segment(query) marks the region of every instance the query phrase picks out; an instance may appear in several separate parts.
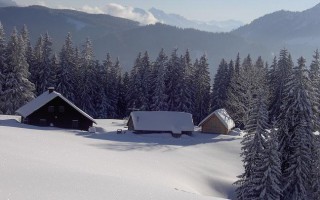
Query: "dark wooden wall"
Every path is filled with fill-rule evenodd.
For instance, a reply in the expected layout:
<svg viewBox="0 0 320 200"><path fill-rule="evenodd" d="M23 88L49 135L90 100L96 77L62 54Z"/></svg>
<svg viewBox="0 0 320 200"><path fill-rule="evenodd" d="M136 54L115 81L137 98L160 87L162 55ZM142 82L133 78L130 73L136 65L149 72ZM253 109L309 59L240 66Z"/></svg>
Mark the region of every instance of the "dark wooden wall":
<svg viewBox="0 0 320 200"><path fill-rule="evenodd" d="M26 119L22 119L22 122L33 125L42 126L49 126L53 125L55 127L75 129L84 130L88 130L89 127L93 125L92 121L84 116L77 110L71 106L59 97L57 97L52 100L30 115ZM53 105L53 112L49 112L49 107ZM78 123L75 121L72 120L78 120ZM64 110L61 109L63 106Z"/></svg>

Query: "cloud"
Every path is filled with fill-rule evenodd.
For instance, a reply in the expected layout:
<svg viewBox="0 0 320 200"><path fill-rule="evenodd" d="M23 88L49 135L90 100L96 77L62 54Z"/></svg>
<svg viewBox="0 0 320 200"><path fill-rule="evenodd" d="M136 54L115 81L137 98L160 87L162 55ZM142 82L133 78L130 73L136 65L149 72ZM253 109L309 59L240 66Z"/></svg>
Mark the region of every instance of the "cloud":
<svg viewBox="0 0 320 200"><path fill-rule="evenodd" d="M114 3L110 3L105 6L101 8L98 7L84 6L80 9L85 12L99 14L108 14L113 16L118 17L124 18L140 22L142 24L154 24L159 21L148 11L145 11L141 9L136 9L130 6L125 6L118 4Z"/></svg>
<svg viewBox="0 0 320 200"><path fill-rule="evenodd" d="M93 7L86 5L82 7L81 10L82 11L89 13L96 14L105 14L105 13L101 8L97 7Z"/></svg>

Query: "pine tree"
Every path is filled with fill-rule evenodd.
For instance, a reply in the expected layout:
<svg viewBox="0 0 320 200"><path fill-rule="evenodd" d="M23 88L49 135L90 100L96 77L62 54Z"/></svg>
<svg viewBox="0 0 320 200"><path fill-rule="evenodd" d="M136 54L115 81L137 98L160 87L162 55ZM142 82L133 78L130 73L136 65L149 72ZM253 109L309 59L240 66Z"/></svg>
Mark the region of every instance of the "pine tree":
<svg viewBox="0 0 320 200"><path fill-rule="evenodd" d="M270 88L274 88L273 98L271 100L270 109L269 107L270 113L270 119L277 119L280 114L280 108L283 103L284 93L284 88L287 83L288 77L291 75L292 71L293 64L290 55L286 49L281 49L280 54L276 70L272 79L276 81Z"/></svg>
<svg viewBox="0 0 320 200"><path fill-rule="evenodd" d="M236 191L237 193L238 199L258 199L262 191L261 182L263 175L261 168L263 164L263 158L265 151L266 147L266 143L265 139L268 135L267 129L269 128L268 121L268 113L266 103L266 97L264 91L261 89L258 94L258 98L256 98L252 108L250 112L248 123L246 124L246 128L247 134L243 138L242 143L242 151L241 155L243 158L244 169L244 173L238 177L240 178L235 184L239 186Z"/></svg>
<svg viewBox="0 0 320 200"><path fill-rule="evenodd" d="M66 97L66 98L72 102L75 102L75 85L76 85L74 77L76 77L75 52L75 51L73 47L71 35L72 34L68 33L65 43L62 48L59 55L60 59L60 64L59 68L57 72L57 76L59 77L56 90Z"/></svg>
<svg viewBox="0 0 320 200"><path fill-rule="evenodd" d="M226 107L227 97L228 87L230 78L229 77L229 70L227 62L223 59L222 59L219 65L217 72L215 76L213 85L212 94L211 111L214 111L221 108L225 108Z"/></svg>
<svg viewBox="0 0 320 200"><path fill-rule="evenodd" d="M190 113L194 114L193 112L195 109L194 104L195 106L195 98L196 90L194 82L195 78L196 80L195 67L192 62L190 54L188 49L187 49L184 56L184 62L186 69L186 88L188 89L189 97L189 111L187 112L192 112Z"/></svg>
<svg viewBox="0 0 320 200"><path fill-rule="evenodd" d="M166 93L168 97L168 110L171 111L177 111L177 101L179 93L178 82L181 77L179 75L180 62L180 58L178 57L177 52L178 49L174 49L172 53L168 62L168 64L165 77L166 77Z"/></svg>
<svg viewBox="0 0 320 200"><path fill-rule="evenodd" d="M35 61L35 57L32 46L31 45L30 39L29 37L29 33L28 29L26 25L24 25L22 29L20 34L21 34L23 40L25 45L26 56L27 62L29 66L29 70L31 74L29 80L34 83L35 83L34 77L32 76L38 72L36 68L35 70L34 68L36 64Z"/></svg>
<svg viewBox="0 0 320 200"><path fill-rule="evenodd" d="M267 139L265 143L265 149L262 158L261 166L257 167L257 171L259 176L254 181L257 186L255 188L255 193L259 195L258 199L265 200L280 200L282 192L281 187L281 176L282 178L281 167L280 152L278 151L279 147L276 129L277 128L273 127L268 135Z"/></svg>
<svg viewBox="0 0 320 200"><path fill-rule="evenodd" d="M57 55L58 54L54 54L51 59L50 62L50 67L51 67L49 76L48 81L48 85L49 87L53 87L56 88L57 83L59 79L59 77L57 77L57 72L59 68L60 62L59 64L59 59Z"/></svg>
<svg viewBox="0 0 320 200"><path fill-rule="evenodd" d="M6 60L6 49L5 34L4 29L0 21L0 97L2 96L5 82L4 82L5 80L4 71L7 67ZM0 99L0 113L2 113L1 110L2 104L5 103L1 101L1 97Z"/></svg>
<svg viewBox="0 0 320 200"><path fill-rule="evenodd" d="M208 115L210 103L210 75L208 67L209 67L206 56L204 54L200 59L200 60L195 62L195 78L194 82L196 90L195 97L195 109L193 119L196 124L200 122L204 117Z"/></svg>
<svg viewBox="0 0 320 200"><path fill-rule="evenodd" d="M152 96L151 98L151 93L152 79L151 81L152 76L151 71L152 71L151 64L149 57L148 52L146 51L141 59L140 65L138 68L138 77L139 83L138 85L139 95L138 97L141 104L140 106L140 110L150 110Z"/></svg>
<svg viewBox="0 0 320 200"><path fill-rule="evenodd" d="M36 73L38 74L38 79L36 87L37 95L39 95L46 91L48 87L50 87L49 81L51 72L52 43L52 39L50 37L48 33L47 32L43 39L41 35L40 43L37 45L42 45L37 48L39 52L39 57L37 57L38 70L40 70Z"/></svg>
<svg viewBox="0 0 320 200"><path fill-rule="evenodd" d="M3 94L1 97L3 104L1 104L3 113L8 114L13 114L20 107L28 102L34 98L34 84L29 81L28 79L30 75L28 68L28 64L26 60L25 51L25 45L22 37L18 34L16 29L14 29L7 46L6 57L6 66L3 70L4 77Z"/></svg>
<svg viewBox="0 0 320 200"><path fill-rule="evenodd" d="M320 137L319 135L315 135L314 138L314 143L312 151L312 161L311 170L311 174L312 180L311 178L312 190L312 199L317 200L319 200L320 198Z"/></svg>
<svg viewBox="0 0 320 200"><path fill-rule="evenodd" d="M129 115L127 108L128 108L128 104L126 96L127 92L128 94L129 86L129 76L128 72L125 72L124 74L119 81L120 81L119 86L119 92L118 103L117 107L118 115L119 118L123 118Z"/></svg>
<svg viewBox="0 0 320 200"><path fill-rule="evenodd" d="M129 84L131 88L128 92L127 97L128 105L128 109L131 111L137 110L141 107L140 98L139 99L140 92L139 87L141 84L141 82L138 75L139 68L141 64L141 53L139 53L136 59L133 67L130 73L130 79Z"/></svg>
<svg viewBox="0 0 320 200"><path fill-rule="evenodd" d="M242 105L241 99L243 92L246 88L243 88L242 83L243 76L239 73L242 71L240 64L240 57L238 52L237 56L236 61L234 65L234 73L231 74L230 80L228 88L227 95L226 107L228 112L231 116L234 121L235 121L236 127L240 127L241 123L241 113L243 112L239 112L239 108L242 108L241 103Z"/></svg>
<svg viewBox="0 0 320 200"><path fill-rule="evenodd" d="M320 129L320 123L319 125L320 117L320 112L319 108L320 108L319 102L320 94L320 55L318 49L314 53L312 62L310 66L310 77L312 89L310 96L311 100L314 117L313 121L314 123L314 129L319 131Z"/></svg>
<svg viewBox="0 0 320 200"><path fill-rule="evenodd" d="M289 199L309 199L312 192L311 185L311 175L310 166L312 166L313 132L312 131L313 126L312 123L312 111L310 98L308 92L310 88L310 81L305 66L305 59L302 57L298 59L298 66L294 68L294 73L290 76L289 80L285 86L284 93L284 101L278 123L279 125L280 148L282 155L283 190L283 195L282 199L286 200Z"/></svg>
<svg viewBox="0 0 320 200"><path fill-rule="evenodd" d="M86 42L83 45L81 63L80 71L79 75L81 82L81 87L79 87L78 94L81 96L77 97L82 101L79 101L78 106L83 110L89 114L93 116L96 116L97 114L95 110L94 99L97 98L96 95L96 88L95 69L95 65L93 49L91 41L87 38Z"/></svg>
<svg viewBox="0 0 320 200"><path fill-rule="evenodd" d="M177 74L179 78L176 86L178 93L176 101L177 108L176 106L177 111L184 112L191 112L191 106L192 102L190 88L188 88L188 83L189 83L187 71L187 64L186 60L184 56L180 56L180 63Z"/></svg>
<svg viewBox="0 0 320 200"><path fill-rule="evenodd" d="M165 111L168 109L167 100L167 96L165 93L166 88L165 85L165 72L168 60L168 59L165 53L164 54L164 49L161 49L161 50L154 64L153 69L152 75L154 82L152 89L153 92L152 97L153 102L152 100L151 110L156 111Z"/></svg>

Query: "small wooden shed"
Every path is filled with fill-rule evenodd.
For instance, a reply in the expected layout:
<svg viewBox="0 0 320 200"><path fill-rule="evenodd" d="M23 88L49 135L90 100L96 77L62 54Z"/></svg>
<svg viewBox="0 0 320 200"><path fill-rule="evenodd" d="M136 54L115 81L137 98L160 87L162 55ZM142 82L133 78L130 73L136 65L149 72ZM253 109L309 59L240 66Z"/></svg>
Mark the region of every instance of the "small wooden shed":
<svg viewBox="0 0 320 200"><path fill-rule="evenodd" d="M205 133L227 134L228 134L231 129L235 127L235 123L226 111L225 109L218 109L210 114L204 119L200 122L198 126L201 127L201 131Z"/></svg>
<svg viewBox="0 0 320 200"><path fill-rule="evenodd" d="M183 112L161 111L133 111L130 115L129 119L127 123L128 129L129 130L139 133L164 133L164 132L181 135L182 134L191 134L194 130L194 126L191 114Z"/></svg>
<svg viewBox="0 0 320 200"><path fill-rule="evenodd" d="M21 122L27 124L39 126L52 126L57 127L83 130L88 130L96 121L90 116L64 97L59 93L53 90L55 88L48 88L50 89L17 110L16 113L22 117Z"/></svg>

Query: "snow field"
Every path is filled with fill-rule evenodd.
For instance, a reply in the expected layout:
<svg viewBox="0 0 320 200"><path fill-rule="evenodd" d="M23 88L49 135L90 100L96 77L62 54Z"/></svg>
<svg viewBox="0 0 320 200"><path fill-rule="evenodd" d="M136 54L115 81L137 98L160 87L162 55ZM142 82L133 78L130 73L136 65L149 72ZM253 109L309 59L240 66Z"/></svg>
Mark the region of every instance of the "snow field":
<svg viewBox="0 0 320 200"><path fill-rule="evenodd" d="M129 199L133 200L150 199L207 199L234 198L234 187L232 183L236 180L236 176L241 174L240 143L241 138L236 136L223 136L195 133L192 137L183 135L180 139L173 138L168 134L135 135L127 131L125 134L116 134L117 129L123 129L123 122L119 120L98 120L97 134L72 130L67 130L48 127L38 127L21 124L14 120L12 116L0 116L0 199L32 200L37 199L74 199L78 200L93 199Z"/></svg>

